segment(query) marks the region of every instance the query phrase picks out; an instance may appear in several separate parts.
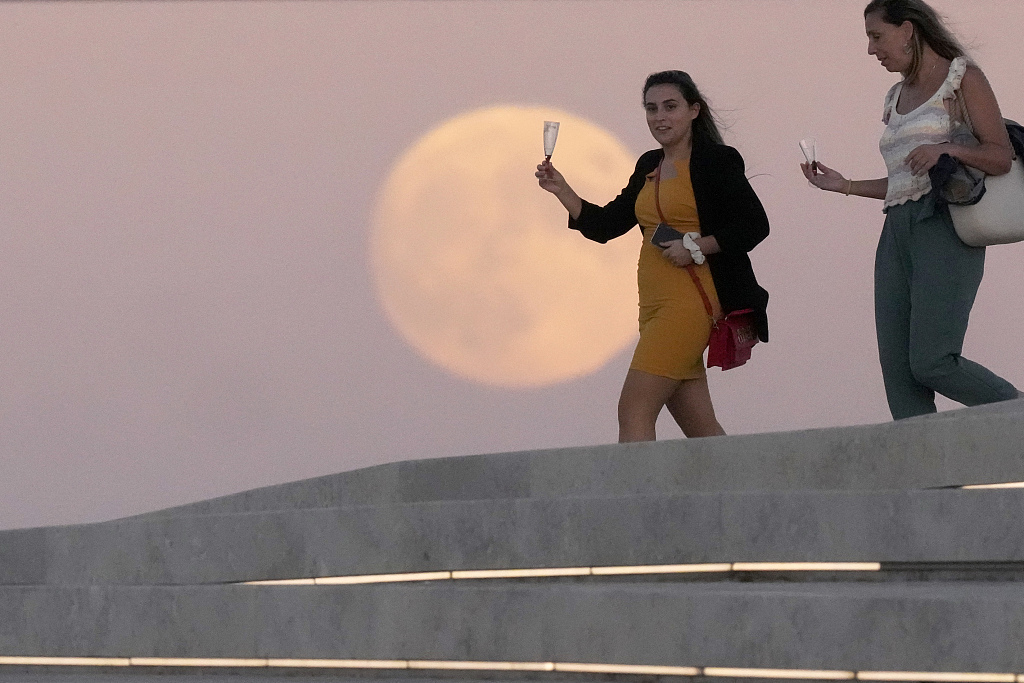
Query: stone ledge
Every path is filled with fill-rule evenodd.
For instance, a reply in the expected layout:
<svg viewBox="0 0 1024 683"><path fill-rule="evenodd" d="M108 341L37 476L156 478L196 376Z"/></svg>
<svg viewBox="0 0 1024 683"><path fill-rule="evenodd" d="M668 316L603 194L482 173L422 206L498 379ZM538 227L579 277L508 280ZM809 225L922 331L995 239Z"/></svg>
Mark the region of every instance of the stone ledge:
<svg viewBox="0 0 1024 683"><path fill-rule="evenodd" d="M821 491L696 493L673 496L458 501L206 516L131 519L105 525L54 528L6 559L5 575L9 584L195 584L340 575L479 569L743 562L1024 562L1024 543L1019 520L1024 518L1024 489L984 491Z"/></svg>
<svg viewBox="0 0 1024 683"><path fill-rule="evenodd" d="M38 588L0 588L0 654L63 656L262 657L588 662L633 664L817 669L1024 672L1024 587L960 584L868 584L851 585L621 584L598 586L423 586L280 588L230 587Z"/></svg>
<svg viewBox="0 0 1024 683"><path fill-rule="evenodd" d="M248 491L152 513L142 516L172 516L448 500L670 494L699 491L749 490L925 488L1024 480L1024 403L1023 399L883 424L713 438L480 455L399 462Z"/></svg>

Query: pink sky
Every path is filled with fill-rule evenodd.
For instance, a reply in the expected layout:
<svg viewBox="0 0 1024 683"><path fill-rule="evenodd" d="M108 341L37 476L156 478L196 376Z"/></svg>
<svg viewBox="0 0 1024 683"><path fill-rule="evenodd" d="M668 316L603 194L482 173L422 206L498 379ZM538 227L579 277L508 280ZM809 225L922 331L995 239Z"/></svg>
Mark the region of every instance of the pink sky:
<svg viewBox="0 0 1024 683"><path fill-rule="evenodd" d="M859 0L803 0L516 2L362 2L0 3L0 130L0 346L0 528L100 520L259 486L395 460L613 442L615 405L631 348L592 376L544 389L509 391L479 386L427 364L398 337L377 304L367 263L368 226L376 191L401 153L432 128L466 110L501 104L545 105L575 113L609 130L638 154L652 146L639 105L641 80L652 70L688 69L731 125L726 139L742 151L772 221L773 234L752 256L758 276L771 293L772 339L746 368L709 374L719 416L731 434L884 421L888 420L875 353L870 283L874 246L883 218L878 203L812 191L797 172L799 138L817 136L823 161L859 178L885 175L877 147L882 96L895 79L867 55ZM1024 387L1018 340L1024 336L1019 274L1024 247L992 248L965 352ZM1018 63L1024 7L1018 0L936 1L971 47L1010 118L1024 118ZM661 437L679 436L666 420Z"/></svg>

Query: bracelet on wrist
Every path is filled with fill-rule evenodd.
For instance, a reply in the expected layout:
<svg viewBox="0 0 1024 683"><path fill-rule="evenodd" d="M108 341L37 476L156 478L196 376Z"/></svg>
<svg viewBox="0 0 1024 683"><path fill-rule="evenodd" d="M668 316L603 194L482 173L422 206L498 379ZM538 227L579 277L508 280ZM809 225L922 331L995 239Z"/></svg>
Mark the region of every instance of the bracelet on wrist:
<svg viewBox="0 0 1024 683"><path fill-rule="evenodd" d="M706 258L702 252L700 246L696 244L695 239L701 237L700 233L694 232L689 232L683 235L683 246L689 250L694 263L697 265L701 265L705 262Z"/></svg>
<svg viewBox="0 0 1024 683"><path fill-rule="evenodd" d="M852 183L853 183L852 179L848 179L848 184L844 194L849 197L852 191Z"/></svg>

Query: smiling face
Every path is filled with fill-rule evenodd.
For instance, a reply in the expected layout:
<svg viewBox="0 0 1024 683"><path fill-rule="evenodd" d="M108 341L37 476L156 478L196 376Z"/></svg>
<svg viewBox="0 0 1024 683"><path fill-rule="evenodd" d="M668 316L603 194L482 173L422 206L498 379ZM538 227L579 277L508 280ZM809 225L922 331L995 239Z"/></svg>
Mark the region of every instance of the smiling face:
<svg viewBox="0 0 1024 683"><path fill-rule="evenodd" d="M865 28L868 39L868 54L876 57L882 65L890 72L905 73L910 70L913 63L913 52L906 49L913 39L913 25L908 20L898 27L883 20L882 11L869 13L865 19Z"/></svg>
<svg viewBox="0 0 1024 683"><path fill-rule="evenodd" d="M644 103L648 125L654 139L664 148L670 148L683 144L688 145L692 138L692 123L700 111L700 104L690 105L675 84L659 84L649 88L645 94Z"/></svg>

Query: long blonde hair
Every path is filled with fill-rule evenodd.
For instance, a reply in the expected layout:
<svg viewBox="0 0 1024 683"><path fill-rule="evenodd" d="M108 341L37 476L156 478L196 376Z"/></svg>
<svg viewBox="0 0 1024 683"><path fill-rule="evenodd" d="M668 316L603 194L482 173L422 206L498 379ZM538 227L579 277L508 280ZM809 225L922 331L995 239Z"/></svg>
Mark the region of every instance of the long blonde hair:
<svg viewBox="0 0 1024 683"><path fill-rule="evenodd" d="M951 61L959 57L966 56L966 50L951 30L947 28L941 15L923 0L872 0L864 10L864 17L879 11L884 22L899 27L907 20L914 26L912 42L913 58L910 69L904 76L907 81L913 81L920 71L925 44L941 57Z"/></svg>

